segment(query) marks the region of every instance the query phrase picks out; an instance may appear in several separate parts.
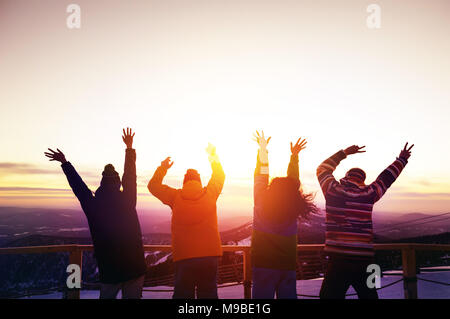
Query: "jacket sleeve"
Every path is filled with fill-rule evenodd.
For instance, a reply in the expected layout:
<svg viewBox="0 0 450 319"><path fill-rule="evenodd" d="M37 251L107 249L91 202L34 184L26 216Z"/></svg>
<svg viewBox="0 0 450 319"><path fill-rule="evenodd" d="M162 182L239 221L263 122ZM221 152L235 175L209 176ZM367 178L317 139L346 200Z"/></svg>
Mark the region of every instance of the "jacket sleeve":
<svg viewBox="0 0 450 319"><path fill-rule="evenodd" d="M75 195L83 206L89 203L94 197L91 191L84 182L70 162L64 162L61 166L65 175L66 175L69 184L73 191Z"/></svg>
<svg viewBox="0 0 450 319"><path fill-rule="evenodd" d="M379 200L398 177L407 163L406 159L399 157L377 177L377 179L370 185L373 189L375 193L375 202Z"/></svg>
<svg viewBox="0 0 450 319"><path fill-rule="evenodd" d="M300 186L299 169L299 161L297 153L296 155L291 155L289 165L288 164L287 177L288 177L294 180L298 183L298 186Z"/></svg>
<svg viewBox="0 0 450 319"><path fill-rule="evenodd" d="M260 159L260 155L258 150L257 162L254 174L254 205L256 209L261 205L261 201L268 186L269 176L269 168L268 163L262 163Z"/></svg>
<svg viewBox="0 0 450 319"><path fill-rule="evenodd" d="M148 190L157 198L163 203L171 207L173 205L177 192L177 190L167 185L162 184L163 179L167 173L167 169L160 166L156 170L153 176L148 184Z"/></svg>
<svg viewBox="0 0 450 319"><path fill-rule="evenodd" d="M225 174L221 165L220 162L214 161L212 161L211 164L212 171L212 175L208 183L207 187L207 191L212 192L210 193L214 194L215 198L218 198L223 188L224 183L225 179Z"/></svg>
<svg viewBox="0 0 450 319"><path fill-rule="evenodd" d="M337 182L334 177L333 173L341 161L347 157L343 150L339 151L321 163L318 167L316 172L318 180L324 195L326 196L331 185Z"/></svg>
<svg viewBox="0 0 450 319"><path fill-rule="evenodd" d="M137 187L136 164L136 154L135 149L126 149L124 169L124 173L122 179L123 192L126 198L131 201L133 207L137 206L136 205L137 199Z"/></svg>

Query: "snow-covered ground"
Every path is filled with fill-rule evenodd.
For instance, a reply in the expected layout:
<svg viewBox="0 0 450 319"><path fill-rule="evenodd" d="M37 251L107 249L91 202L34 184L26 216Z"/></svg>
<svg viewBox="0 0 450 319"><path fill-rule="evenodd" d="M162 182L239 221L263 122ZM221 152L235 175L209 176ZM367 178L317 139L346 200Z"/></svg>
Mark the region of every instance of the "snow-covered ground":
<svg viewBox="0 0 450 319"><path fill-rule="evenodd" d="M418 280L418 296L422 299L450 299L450 286L446 286ZM297 294L312 295L318 296L323 278L308 280L297 280ZM400 282L389 287L379 290L379 297L382 299L403 299L404 294L403 289L403 283ZM219 288L219 298L224 299L240 299L244 298L243 285ZM450 271L436 271L434 272L423 272L417 276L421 278L443 282L450 283ZM161 292L143 291L143 299L168 299L172 297L172 292ZM81 299L97 299L99 296L99 291L91 290L82 290L81 295ZM388 275L381 278L381 285L384 286L401 278L399 275ZM62 299L62 293L53 293L51 294L30 297L40 299ZM146 290L171 290L171 287L163 286L157 287L147 287ZM351 287L346 294L356 293ZM347 298L351 299L357 298L357 296L348 296ZM302 299L307 297L298 297ZM119 298L121 296L119 292Z"/></svg>

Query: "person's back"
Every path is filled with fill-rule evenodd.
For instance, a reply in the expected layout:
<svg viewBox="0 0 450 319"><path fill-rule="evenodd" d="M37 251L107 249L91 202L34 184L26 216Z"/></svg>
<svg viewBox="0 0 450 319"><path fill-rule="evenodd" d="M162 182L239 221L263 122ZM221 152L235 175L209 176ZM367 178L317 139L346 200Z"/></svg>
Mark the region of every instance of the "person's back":
<svg viewBox="0 0 450 319"><path fill-rule="evenodd" d="M349 155L364 152L362 148L355 145L338 152L320 164L317 170L317 176L326 201L326 238L324 251L329 255L330 259L326 276L322 286L321 293L321 298L344 298L346 290L352 284L360 298L377 298L376 291L368 289L364 279L367 266L374 262L372 214L374 204L378 201L397 178L405 166L410 155L410 149L405 148L394 162L378 176L374 182L368 185L364 184L366 175L364 171L358 168L354 168L348 171L345 177L338 181L334 178L333 173L339 163Z"/></svg>
<svg viewBox="0 0 450 319"><path fill-rule="evenodd" d="M216 208L217 194L217 189L212 187L202 187L201 183L192 179L183 185L182 189L178 190L172 205L172 221L171 225L172 233L172 245L175 247L173 256L175 261L190 258L208 256L220 256L222 253L221 242L218 230Z"/></svg>
<svg viewBox="0 0 450 319"><path fill-rule="evenodd" d="M299 139L295 145L291 145L291 156L288 168L287 177L276 177L269 185L268 153L266 146L271 138L265 139L263 132L261 136L257 133L256 140L260 147L258 152L257 163L254 176L254 207L252 240L251 245L252 279L253 283L252 298L257 299L265 299L274 298L276 293L277 298L290 299L297 298L296 285L297 245L298 219L317 209L311 200L312 196L301 191L299 175L298 154L305 146L307 141Z"/></svg>
<svg viewBox="0 0 450 319"><path fill-rule="evenodd" d="M217 212L216 203L224 184L225 175L214 148L209 149L211 166L213 171L210 181L206 187L202 186L200 176L196 170L189 169L186 174L181 189L175 189L161 183L171 165L169 157L158 167L148 185L149 191L172 209L172 220L171 224L172 236L173 259L175 263L176 273L174 298L195 298L195 288L197 288L197 298L217 298L217 257L222 255L221 241L217 223Z"/></svg>
<svg viewBox="0 0 450 319"><path fill-rule="evenodd" d="M58 150L58 152L46 153L47 156L62 163L62 168L74 193L78 199L87 218L94 247L94 252L99 270L99 279L102 284L100 298L115 298L119 290L122 289L123 298L140 298L146 267L143 248L141 231L136 209L137 192L136 177L136 154L132 146L132 140L131 129L124 133L124 141L127 145L123 177L121 182L119 175L111 164L106 165L102 175L101 185L96 191L94 196L70 162L66 161L64 154ZM119 190L122 185L123 191Z"/></svg>
<svg viewBox="0 0 450 319"><path fill-rule="evenodd" d="M132 198L130 199L128 194L117 189L106 189L101 186L95 193L93 200L85 206L85 213L87 217L94 246L95 253L100 269L101 282L114 284L114 283L127 281L145 273L146 269L144 255L141 229L135 206Z"/></svg>

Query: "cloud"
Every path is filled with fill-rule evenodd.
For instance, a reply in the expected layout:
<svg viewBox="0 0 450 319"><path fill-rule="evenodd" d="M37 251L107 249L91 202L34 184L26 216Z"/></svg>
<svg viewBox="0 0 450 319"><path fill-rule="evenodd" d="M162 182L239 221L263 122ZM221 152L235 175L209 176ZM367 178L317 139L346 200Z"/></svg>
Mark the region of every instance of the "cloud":
<svg viewBox="0 0 450 319"><path fill-rule="evenodd" d="M59 165L55 168L48 169L46 168L42 168L36 165L28 163L3 162L0 162L0 175L51 175L58 175L63 174L62 170ZM90 179L94 178L98 179L101 174L96 173L89 171L80 171L79 174L83 177Z"/></svg>
<svg viewBox="0 0 450 319"><path fill-rule="evenodd" d="M39 198L52 197L58 194L58 193L65 196L69 196L74 197L71 189L55 188L50 188L28 187L0 187L0 197L6 197L8 196L16 198L20 197L27 198L36 198L35 195L39 195ZM141 193L136 194L141 197L142 196L149 196L149 193L145 192ZM92 189L90 190L94 191L97 189Z"/></svg>
<svg viewBox="0 0 450 319"><path fill-rule="evenodd" d="M434 198L450 199L450 193L438 192L432 192L428 193L424 192L425 193L411 192L393 192L393 195L397 197L416 198L424 199L429 198L429 199Z"/></svg>
<svg viewBox="0 0 450 319"><path fill-rule="evenodd" d="M62 172L60 170L52 169L43 169L31 164L25 163L0 162L0 173L4 175L20 175L24 174L28 175L33 174L37 174L41 175L46 174L57 174Z"/></svg>
<svg viewBox="0 0 450 319"><path fill-rule="evenodd" d="M36 193L36 192L41 193L45 193L64 192L68 192L72 191L70 189L50 188L45 188L25 187L0 187L0 192L32 192Z"/></svg>

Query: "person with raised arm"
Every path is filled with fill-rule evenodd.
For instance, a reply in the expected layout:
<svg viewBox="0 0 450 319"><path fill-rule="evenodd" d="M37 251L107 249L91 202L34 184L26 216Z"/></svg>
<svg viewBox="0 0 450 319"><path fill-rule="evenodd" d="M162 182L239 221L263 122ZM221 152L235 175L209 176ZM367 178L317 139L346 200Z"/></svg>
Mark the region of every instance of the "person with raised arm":
<svg viewBox="0 0 450 319"><path fill-rule="evenodd" d="M197 299L218 299L217 283L218 258L222 255L221 239L218 229L216 203L224 185L225 175L214 146L209 144L207 151L212 170L212 175L206 187L202 186L200 175L195 169L188 169L184 177L182 189L176 189L163 184L164 177L173 164L170 157L166 158L156 170L148 185L149 191L163 203L169 206L172 210L171 230L172 238L173 260L175 264L175 283L173 299L192 299L196 296L195 291L197 291Z"/></svg>
<svg viewBox="0 0 450 319"><path fill-rule="evenodd" d="M372 214L373 206L385 193L398 177L406 165L411 154L411 150L414 145L408 148L408 142L404 148L394 162L381 173L374 182L368 185L364 184L366 176L365 172L359 168L351 168L339 182L333 177L333 172L342 160L351 155L365 152L365 146L361 147L354 145L338 152L320 164L317 170L317 177L326 201L326 231L325 252L329 258L324 280L320 292L320 299L344 299L350 284L354 288L360 299L378 299L376 288L369 288L367 284L368 273L366 268L374 262Z"/></svg>
<svg viewBox="0 0 450 319"><path fill-rule="evenodd" d="M317 213L318 209L313 202L313 196L303 192L299 176L299 162L298 153L306 147L306 140L299 138L295 145L291 144L291 155L286 177L276 177L269 185L269 170L267 145L271 138L265 138L264 133L256 132L255 139L259 146L257 161L254 177L254 204L253 229L251 247L252 278L253 284L252 299L273 299L275 295L280 299L297 299L296 282L297 244L298 222L299 218L307 218L312 213Z"/></svg>
<svg viewBox="0 0 450 319"><path fill-rule="evenodd" d="M114 299L122 289L122 298L129 299L137 299L141 298L146 268L141 231L136 209L137 196L136 167L136 151L132 148L134 135L131 129L123 130L123 141L126 145L125 156L124 174L121 180L113 165L106 165L103 172L100 186L96 191L94 196L70 162L67 161L62 151L49 149L45 154L50 160L59 162L75 195L78 199L87 218L94 247L94 253L97 261L101 286L100 299Z"/></svg>

